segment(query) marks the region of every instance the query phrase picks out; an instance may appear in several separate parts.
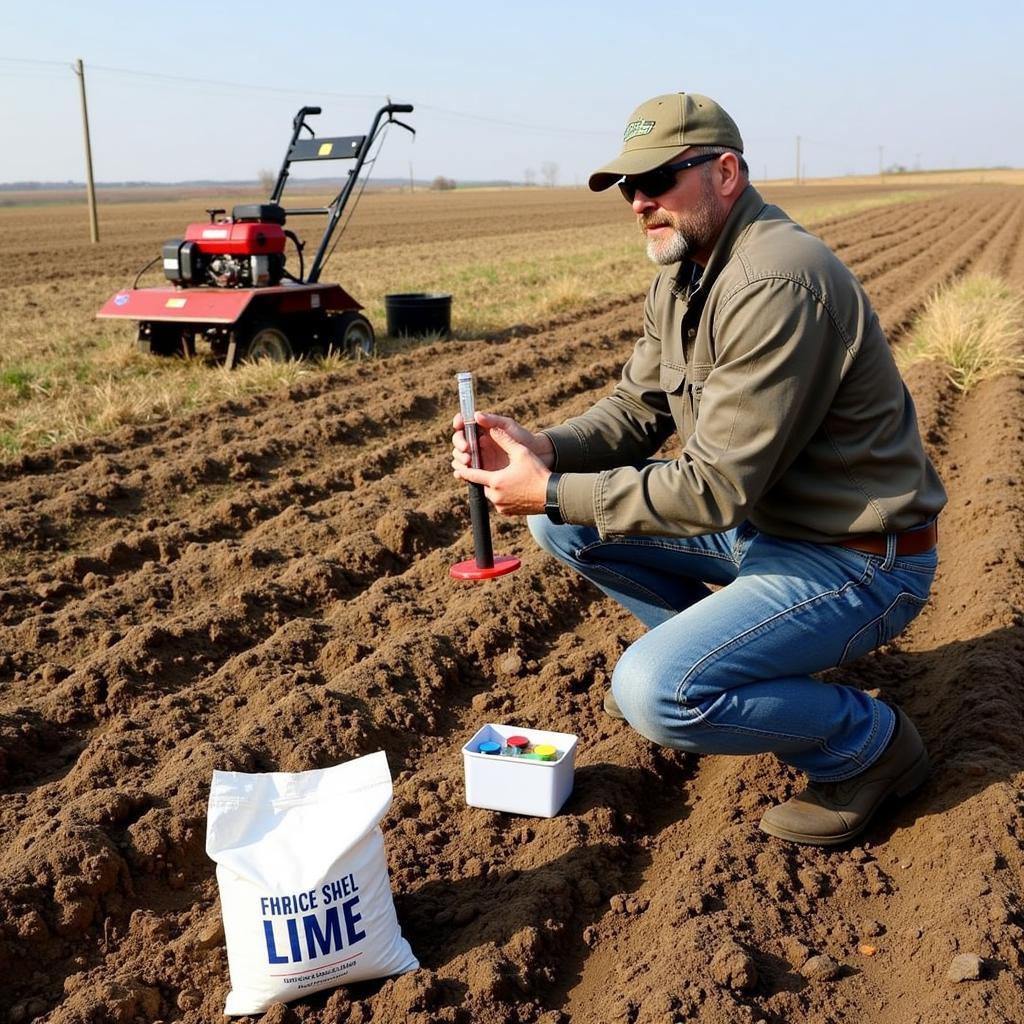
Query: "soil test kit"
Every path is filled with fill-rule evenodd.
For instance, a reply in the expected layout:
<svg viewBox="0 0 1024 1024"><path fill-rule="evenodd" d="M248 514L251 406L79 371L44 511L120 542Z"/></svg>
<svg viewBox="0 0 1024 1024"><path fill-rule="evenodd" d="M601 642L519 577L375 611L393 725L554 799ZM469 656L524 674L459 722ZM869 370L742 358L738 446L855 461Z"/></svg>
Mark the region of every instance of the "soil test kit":
<svg viewBox="0 0 1024 1024"><path fill-rule="evenodd" d="M576 735L505 725L485 724L462 748L464 762L467 805L510 813L544 817L554 817L573 791ZM521 755L506 756L480 752L480 744L494 743L506 749L508 739L518 737L526 737L533 748L545 746L556 748L552 760L543 760Z"/></svg>

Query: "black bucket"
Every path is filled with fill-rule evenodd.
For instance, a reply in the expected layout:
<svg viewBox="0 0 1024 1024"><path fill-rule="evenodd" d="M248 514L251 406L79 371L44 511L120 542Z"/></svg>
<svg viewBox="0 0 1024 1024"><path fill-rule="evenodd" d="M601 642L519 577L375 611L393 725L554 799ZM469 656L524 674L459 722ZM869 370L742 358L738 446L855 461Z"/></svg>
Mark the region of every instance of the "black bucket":
<svg viewBox="0 0 1024 1024"><path fill-rule="evenodd" d="M435 335L446 338L451 332L451 295L436 293L405 293L386 295L385 300L387 327L387 333L390 337Z"/></svg>

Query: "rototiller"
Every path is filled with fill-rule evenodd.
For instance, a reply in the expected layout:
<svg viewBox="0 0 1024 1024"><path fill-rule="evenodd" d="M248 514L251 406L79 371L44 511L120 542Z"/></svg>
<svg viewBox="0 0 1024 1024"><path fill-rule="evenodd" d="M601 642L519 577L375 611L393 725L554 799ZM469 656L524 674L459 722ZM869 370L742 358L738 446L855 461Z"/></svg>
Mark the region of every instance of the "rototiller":
<svg viewBox="0 0 1024 1024"><path fill-rule="evenodd" d="M316 137L305 118L322 113L320 107L303 106L293 120L292 135L277 180L267 203L234 205L230 217L224 209L208 209L209 222L188 225L184 237L165 241L161 257L168 286L120 290L99 310L98 317L137 320L139 350L161 356L194 355L197 337L204 338L229 369L239 360L266 358L280 362L307 352L339 351L360 356L373 352L375 333L360 304L339 285L319 283L321 268L332 251L331 238L354 191L365 162L380 132L391 122L415 134L414 129L393 117L413 110L412 104L388 104L377 111L367 135L328 138ZM298 161L356 160L338 194L327 207L286 209L280 205L291 165ZM306 215L327 215L324 232L307 274L304 267L304 243L285 227L287 218ZM286 247L290 240L298 255L298 274L291 273L286 265ZM155 259L136 276L137 283ZM311 137L299 138L304 129Z"/></svg>

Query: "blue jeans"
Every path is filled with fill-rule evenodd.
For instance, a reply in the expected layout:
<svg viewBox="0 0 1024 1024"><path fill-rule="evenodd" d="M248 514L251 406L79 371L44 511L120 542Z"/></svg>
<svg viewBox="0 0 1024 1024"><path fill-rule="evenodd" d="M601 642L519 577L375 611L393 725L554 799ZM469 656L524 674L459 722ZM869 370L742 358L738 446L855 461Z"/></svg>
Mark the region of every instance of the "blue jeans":
<svg viewBox="0 0 1024 1024"><path fill-rule="evenodd" d="M840 781L860 773L881 755L895 728L894 711L859 689L813 678L810 674L847 663L896 636L924 608L936 567L936 553L896 557L892 540L886 557L837 546L782 539L761 533L748 524L720 533L690 538L635 536L601 540L595 528L569 524L557 527L544 516L530 516L528 526L541 547L584 576L634 614L650 629L621 656L612 679L613 694L630 725L655 743L696 753L743 754L770 752L816 781ZM722 586L712 593L706 583Z"/></svg>

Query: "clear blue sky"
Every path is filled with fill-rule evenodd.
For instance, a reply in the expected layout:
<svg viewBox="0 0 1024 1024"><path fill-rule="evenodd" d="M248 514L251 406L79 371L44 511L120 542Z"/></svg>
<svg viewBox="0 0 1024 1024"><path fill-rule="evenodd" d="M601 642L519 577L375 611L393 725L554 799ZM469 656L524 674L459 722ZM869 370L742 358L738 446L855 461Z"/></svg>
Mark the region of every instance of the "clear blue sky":
<svg viewBox="0 0 1024 1024"><path fill-rule="evenodd" d="M516 0L512 3L313 0L262 2L8 0L0 24L0 182L85 178L75 58L85 60L96 180L255 179L261 169L278 169L297 107L320 104L319 135L361 134L385 96L415 105L416 140L394 129L384 144L374 175L433 178L521 180L547 162L557 164L559 184L583 184L589 172L615 155L629 112L651 95L675 91L704 92L724 104L740 125L754 177L792 177L798 134L806 176L877 172L880 162L923 167L1024 165L1024 4L1017 0L954 2L800 2L696 4Z"/></svg>

